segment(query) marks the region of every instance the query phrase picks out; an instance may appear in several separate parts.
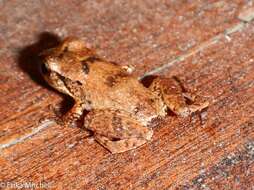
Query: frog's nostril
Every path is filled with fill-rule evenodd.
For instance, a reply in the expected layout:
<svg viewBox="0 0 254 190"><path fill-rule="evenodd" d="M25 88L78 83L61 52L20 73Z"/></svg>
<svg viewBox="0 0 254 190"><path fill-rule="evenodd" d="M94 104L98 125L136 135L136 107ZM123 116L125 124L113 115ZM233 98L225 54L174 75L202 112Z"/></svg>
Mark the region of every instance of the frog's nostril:
<svg viewBox="0 0 254 190"><path fill-rule="evenodd" d="M45 64L43 62L41 65L41 70L42 74L47 74L49 72Z"/></svg>

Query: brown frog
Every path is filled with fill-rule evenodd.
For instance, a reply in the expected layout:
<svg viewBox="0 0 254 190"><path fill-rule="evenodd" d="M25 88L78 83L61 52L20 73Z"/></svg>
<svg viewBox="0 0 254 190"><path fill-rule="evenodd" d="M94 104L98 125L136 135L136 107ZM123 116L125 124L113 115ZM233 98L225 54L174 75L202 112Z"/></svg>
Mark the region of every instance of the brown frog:
<svg viewBox="0 0 254 190"><path fill-rule="evenodd" d="M41 67L41 71L46 81L53 87L59 91L72 97L75 101L74 107L65 114L62 120L65 125L70 125L80 118L85 109L89 113L85 116L84 127L93 132L95 139L103 146L113 153L118 153L139 147L151 139L153 135L153 131L150 126L154 119L166 116L168 109L180 116L187 116L193 112L200 111L208 106L207 102L197 105L188 105L186 101L193 98L187 93L184 93L180 83L172 78L156 77L149 87L145 87L137 78L133 76L131 67L127 66L121 66L111 62L106 61L98 57L94 51L86 47L85 43L78 39L68 38L62 42L59 46L45 51L41 54L43 62Z"/></svg>

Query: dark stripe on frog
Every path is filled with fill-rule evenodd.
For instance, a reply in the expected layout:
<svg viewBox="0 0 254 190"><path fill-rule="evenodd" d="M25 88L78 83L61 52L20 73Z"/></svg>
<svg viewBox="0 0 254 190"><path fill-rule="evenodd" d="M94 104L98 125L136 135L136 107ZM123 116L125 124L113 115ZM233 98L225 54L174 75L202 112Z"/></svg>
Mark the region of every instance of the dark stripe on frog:
<svg viewBox="0 0 254 190"><path fill-rule="evenodd" d="M91 56L87 58L86 59L81 61L83 67L82 68L85 74L88 74L89 72L89 68L87 63L90 62L88 63L92 63L101 61L103 60L95 56Z"/></svg>
<svg viewBox="0 0 254 190"><path fill-rule="evenodd" d="M106 80L105 84L110 87L113 87L114 86L116 82L116 78L112 76L108 76L106 79Z"/></svg>
<svg viewBox="0 0 254 190"><path fill-rule="evenodd" d="M104 60L96 56L91 56L82 61L83 62L87 63L88 62L92 63L96 62L100 62L104 61L105 62Z"/></svg>
<svg viewBox="0 0 254 190"><path fill-rule="evenodd" d="M128 75L128 73L121 71L116 74L111 76L109 76L107 77L105 83L107 86L112 87L119 81L121 81L121 78L127 77Z"/></svg>
<svg viewBox="0 0 254 190"><path fill-rule="evenodd" d="M87 64L88 63L83 63L82 61L82 69L85 74L88 74L89 72L89 68Z"/></svg>

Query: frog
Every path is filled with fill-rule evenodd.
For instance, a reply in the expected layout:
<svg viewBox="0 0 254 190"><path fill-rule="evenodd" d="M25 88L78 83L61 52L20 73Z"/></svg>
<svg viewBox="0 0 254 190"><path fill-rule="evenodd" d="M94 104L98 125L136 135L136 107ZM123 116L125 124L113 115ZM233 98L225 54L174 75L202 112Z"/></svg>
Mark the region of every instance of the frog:
<svg viewBox="0 0 254 190"><path fill-rule="evenodd" d="M146 86L135 76L133 66L129 65L123 65L103 59L81 39L73 37L65 38L58 46L43 51L40 55L41 61L40 69L43 77L48 84L58 91L71 97L74 101L74 105L67 113L62 116L61 121L64 126L75 126L76 121L82 118L83 112L87 112L83 120L82 128L92 132L95 140L113 154L120 153L137 148L152 140L153 134L153 123L159 119L161 119L168 115L169 111L180 117L186 117L193 113L200 111L208 107L208 102L198 103L194 103L195 96L185 91L179 81L172 77L155 76L150 85ZM188 104L189 100L193 104Z"/></svg>

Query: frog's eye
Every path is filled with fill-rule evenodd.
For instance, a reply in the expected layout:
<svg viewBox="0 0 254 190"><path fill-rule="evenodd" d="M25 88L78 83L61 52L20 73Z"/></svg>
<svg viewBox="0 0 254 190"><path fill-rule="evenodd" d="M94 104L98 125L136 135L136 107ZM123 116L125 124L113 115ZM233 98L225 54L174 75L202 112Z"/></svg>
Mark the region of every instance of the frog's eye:
<svg viewBox="0 0 254 190"><path fill-rule="evenodd" d="M41 70L42 74L46 74L49 73L49 72L45 64L43 62L41 65Z"/></svg>

